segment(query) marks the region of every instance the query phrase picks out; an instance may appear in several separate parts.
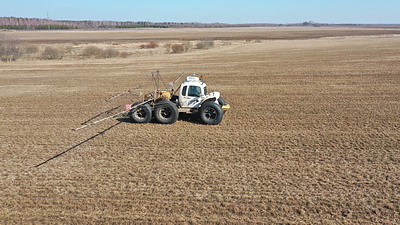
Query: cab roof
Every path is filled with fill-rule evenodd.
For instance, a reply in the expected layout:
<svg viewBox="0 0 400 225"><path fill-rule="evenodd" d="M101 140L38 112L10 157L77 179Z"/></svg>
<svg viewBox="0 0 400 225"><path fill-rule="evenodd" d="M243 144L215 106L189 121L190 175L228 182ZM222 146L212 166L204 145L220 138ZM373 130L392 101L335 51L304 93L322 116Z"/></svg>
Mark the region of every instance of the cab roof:
<svg viewBox="0 0 400 225"><path fill-rule="evenodd" d="M183 81L183 85L187 85L190 84L200 86L206 86L206 85L199 77L193 76L188 76L184 82Z"/></svg>

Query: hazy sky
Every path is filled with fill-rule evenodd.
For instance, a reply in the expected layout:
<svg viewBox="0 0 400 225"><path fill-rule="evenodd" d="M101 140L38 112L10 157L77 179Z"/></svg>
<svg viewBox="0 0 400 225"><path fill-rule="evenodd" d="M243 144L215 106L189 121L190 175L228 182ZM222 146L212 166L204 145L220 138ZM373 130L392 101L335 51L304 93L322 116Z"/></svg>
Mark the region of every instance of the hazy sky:
<svg viewBox="0 0 400 225"><path fill-rule="evenodd" d="M213 22L232 23L290 23L308 21L335 23L400 23L400 0L305 0L301 1L293 0L196 0L150 0L146 1L140 0L59 0L0 0L0 16L31 17L46 18L48 13L51 19L80 20L106 20L129 21L176 22L200 22L209 23Z"/></svg>

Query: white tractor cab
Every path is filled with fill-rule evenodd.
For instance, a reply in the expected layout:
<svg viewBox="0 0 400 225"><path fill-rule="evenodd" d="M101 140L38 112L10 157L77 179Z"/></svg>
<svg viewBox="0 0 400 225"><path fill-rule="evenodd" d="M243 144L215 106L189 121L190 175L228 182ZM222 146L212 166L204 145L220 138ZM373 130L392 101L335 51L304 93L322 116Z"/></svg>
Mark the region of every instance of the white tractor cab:
<svg viewBox="0 0 400 225"><path fill-rule="evenodd" d="M182 109L179 111L186 112L192 112L196 109L200 108L201 104L207 101L212 101L219 105L218 99L223 100L220 105L222 109L226 111L230 108L226 103L220 96L220 92L214 92L208 93L207 86L199 77L189 76L183 83L180 87L179 94L179 105Z"/></svg>
<svg viewBox="0 0 400 225"><path fill-rule="evenodd" d="M179 89L174 93L174 91L157 90L155 94L141 102L133 104L131 110L127 115L135 122L140 123L150 122L151 121L153 113L155 118L159 123L168 124L175 123L179 116L179 113L198 115L201 121L206 124L216 125L221 122L225 113L230 107L225 100L221 97L219 92L214 92L208 93L207 86L202 77L188 76L184 82L180 85ZM179 94L175 95L177 91Z"/></svg>

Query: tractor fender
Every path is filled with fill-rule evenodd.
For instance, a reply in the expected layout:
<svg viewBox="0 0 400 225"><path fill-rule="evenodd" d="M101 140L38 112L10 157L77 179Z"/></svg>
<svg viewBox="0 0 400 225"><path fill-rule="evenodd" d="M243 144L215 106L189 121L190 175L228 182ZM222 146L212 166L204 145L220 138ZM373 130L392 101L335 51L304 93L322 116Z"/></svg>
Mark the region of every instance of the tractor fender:
<svg viewBox="0 0 400 225"><path fill-rule="evenodd" d="M201 105L205 103L206 102L217 102L217 98L215 97L210 97L212 98L207 98L202 101L199 105L201 108Z"/></svg>
<svg viewBox="0 0 400 225"><path fill-rule="evenodd" d="M218 92L212 92L208 94L207 94L201 102L200 105L206 102L211 101L217 103L218 103L217 100L220 96L220 93Z"/></svg>

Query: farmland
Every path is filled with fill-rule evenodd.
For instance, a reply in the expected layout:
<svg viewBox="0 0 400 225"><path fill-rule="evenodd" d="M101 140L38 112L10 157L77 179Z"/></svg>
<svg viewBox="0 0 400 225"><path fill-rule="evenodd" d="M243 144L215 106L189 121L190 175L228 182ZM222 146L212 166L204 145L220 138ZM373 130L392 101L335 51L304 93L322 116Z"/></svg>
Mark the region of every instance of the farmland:
<svg viewBox="0 0 400 225"><path fill-rule="evenodd" d="M40 53L11 62L0 62L0 224L111 223L304 223L376 223L399 224L400 207L400 29L314 28L227 28L223 29L157 29L102 31L32 31L2 32L17 38L21 44L35 44L41 50L47 46L62 47L71 46L70 52L60 60L39 60ZM133 102L129 95L107 103L105 99L139 85L151 87L150 71L160 71L165 81L173 81L180 73L204 75L210 90L218 90L232 107L219 126L202 125L196 119L184 118L171 125L131 123L125 120L112 119L79 131L72 130L91 117L113 107ZM81 52L88 46L96 46L103 49L112 48L131 53L126 57L105 58L82 57ZM165 49L171 42L194 46L197 41L209 38L215 41L214 47L207 49L191 49L180 54L167 53ZM138 45L156 40L160 46L153 49L140 49Z"/></svg>

